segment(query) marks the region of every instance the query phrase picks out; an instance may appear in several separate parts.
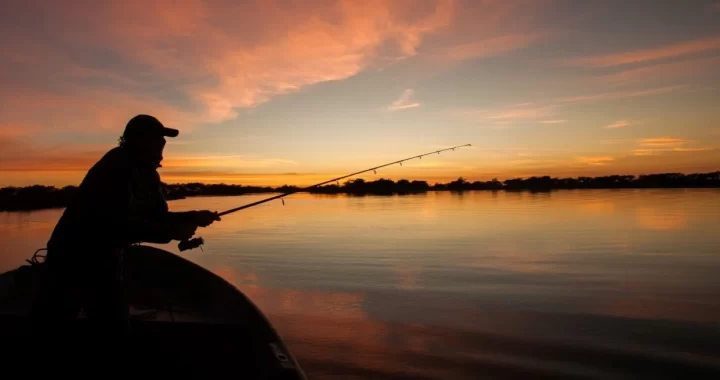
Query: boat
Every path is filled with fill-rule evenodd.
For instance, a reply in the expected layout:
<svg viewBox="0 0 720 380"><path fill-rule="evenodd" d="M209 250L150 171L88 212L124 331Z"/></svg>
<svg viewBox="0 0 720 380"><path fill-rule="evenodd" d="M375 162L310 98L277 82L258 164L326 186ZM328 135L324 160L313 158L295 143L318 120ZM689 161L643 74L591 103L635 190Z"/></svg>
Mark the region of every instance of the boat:
<svg viewBox="0 0 720 380"><path fill-rule="evenodd" d="M156 370L165 375L199 375L204 378L225 377L230 374L240 378L255 379L306 379L305 375L299 364L270 322L248 297L233 285L213 273L190 261L172 253L152 246L134 245L124 251L124 278L131 311L130 332L127 340L131 345L131 350L124 350L125 355L131 355L134 360L123 359L124 367L135 364L146 372ZM0 341L5 343L29 340L31 333L30 310L34 288L42 275L44 264L38 260L29 260L27 264L0 275ZM88 331L88 320L81 314L72 325L79 335Z"/></svg>

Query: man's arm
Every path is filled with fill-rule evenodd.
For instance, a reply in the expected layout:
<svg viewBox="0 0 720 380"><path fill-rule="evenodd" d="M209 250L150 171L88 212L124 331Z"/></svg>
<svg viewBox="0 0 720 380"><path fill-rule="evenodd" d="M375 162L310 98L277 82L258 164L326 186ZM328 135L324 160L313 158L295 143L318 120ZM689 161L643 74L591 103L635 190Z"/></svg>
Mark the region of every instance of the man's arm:
<svg viewBox="0 0 720 380"><path fill-rule="evenodd" d="M174 212L168 212L168 219L180 223L188 223L194 225L198 227L206 227L216 221L220 221L221 220L217 212L205 210L196 211Z"/></svg>
<svg viewBox="0 0 720 380"><path fill-rule="evenodd" d="M187 240L193 236L197 226L187 218L178 218L168 211L167 203L163 195L158 173L154 171L148 172L135 171L130 188L131 203L129 208L130 234L132 240L138 242L145 242L165 244L173 240Z"/></svg>

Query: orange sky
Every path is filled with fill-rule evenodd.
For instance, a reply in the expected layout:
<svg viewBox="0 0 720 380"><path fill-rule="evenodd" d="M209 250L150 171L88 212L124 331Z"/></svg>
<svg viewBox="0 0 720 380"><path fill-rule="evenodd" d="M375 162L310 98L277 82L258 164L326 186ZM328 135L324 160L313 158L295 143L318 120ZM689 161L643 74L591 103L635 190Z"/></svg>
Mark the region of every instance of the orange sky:
<svg viewBox="0 0 720 380"><path fill-rule="evenodd" d="M5 38L0 54L0 186L38 184L57 185L77 184L91 164L115 144L127 120L139 112L152 114L168 125L181 129L181 135L168 144L161 176L167 182L199 181L273 185L306 184L416 154L470 142L473 147L366 176L447 181L461 176L480 180L536 175L571 176L675 171L688 172L720 170L720 87L720 7L717 1L667 2L660 6L650 0L589 2L563 0L515 1L486 0L250 1L239 3L226 0L65 2L56 4L30 0L5 6L0 18L0 32Z"/></svg>

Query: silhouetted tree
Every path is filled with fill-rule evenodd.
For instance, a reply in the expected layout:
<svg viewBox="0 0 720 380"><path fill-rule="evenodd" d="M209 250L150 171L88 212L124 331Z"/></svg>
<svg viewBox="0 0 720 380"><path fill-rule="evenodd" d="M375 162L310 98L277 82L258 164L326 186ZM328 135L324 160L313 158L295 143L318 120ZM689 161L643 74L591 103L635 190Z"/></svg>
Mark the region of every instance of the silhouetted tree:
<svg viewBox="0 0 720 380"><path fill-rule="evenodd" d="M459 177L458 179L447 184L447 189L450 190L455 191L459 191L468 190L469 188L469 182L466 181L463 177Z"/></svg>

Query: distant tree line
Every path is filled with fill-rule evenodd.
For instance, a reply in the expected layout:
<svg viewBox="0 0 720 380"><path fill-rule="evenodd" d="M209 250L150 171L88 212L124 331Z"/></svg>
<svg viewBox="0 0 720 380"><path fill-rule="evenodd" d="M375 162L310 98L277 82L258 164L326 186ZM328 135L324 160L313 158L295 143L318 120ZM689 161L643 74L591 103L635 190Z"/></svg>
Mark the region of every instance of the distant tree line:
<svg viewBox="0 0 720 380"><path fill-rule="evenodd" d="M0 188L0 211L30 210L52 208L65 207L70 201L77 191L77 187L73 186L68 186L61 188L50 186L34 185L26 187L10 187Z"/></svg>
<svg viewBox="0 0 720 380"><path fill-rule="evenodd" d="M495 179L488 181L469 181L461 177L448 183L436 183L431 185L424 181L417 181L380 179L373 181L357 179L347 181L342 184L332 184L311 189L309 193L332 194L342 193L355 195L374 194L407 194L434 191L502 190L509 191L546 191L562 189L612 189L635 188L720 188L720 171L716 172L693 174L672 173L641 175L617 175L597 177L553 178L548 176L510 179L502 181ZM26 187L6 187L0 189L0 211L29 210L65 207L77 193L77 186L59 187L36 185ZM219 184L186 183L182 184L163 184L166 198L172 200L195 196L230 196L257 193L279 193L301 190L295 186L267 187Z"/></svg>

